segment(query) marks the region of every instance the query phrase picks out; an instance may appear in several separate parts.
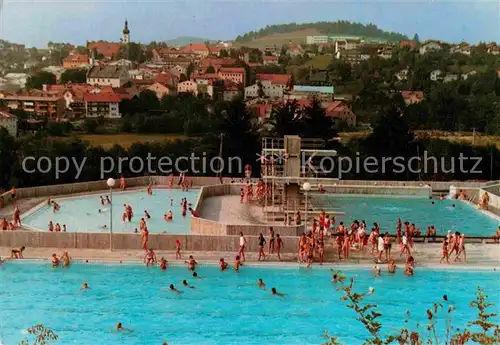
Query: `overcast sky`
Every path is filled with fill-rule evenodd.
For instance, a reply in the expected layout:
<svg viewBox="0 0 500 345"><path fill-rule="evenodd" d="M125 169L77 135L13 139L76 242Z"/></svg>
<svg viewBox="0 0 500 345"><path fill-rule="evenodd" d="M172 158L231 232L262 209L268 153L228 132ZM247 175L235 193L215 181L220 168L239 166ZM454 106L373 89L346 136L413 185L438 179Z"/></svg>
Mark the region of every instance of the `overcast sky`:
<svg viewBox="0 0 500 345"><path fill-rule="evenodd" d="M480 41L500 41L500 9L499 0L435 1L410 1L404 0L389 2L378 0L325 1L241 0L215 1L211 0L179 1L154 0L150 1L138 0L87 0L83 1L71 0L0 0L3 4L0 17L0 38L30 46L43 47L50 41L83 44L88 40L102 40L119 41L125 18L128 18L132 41L146 42L171 39L180 36L194 36L213 39L234 39L237 35L272 24L300 22L345 20L376 24L384 30L400 32L410 36L417 32L421 39L433 38L454 42L464 40L474 43Z"/></svg>

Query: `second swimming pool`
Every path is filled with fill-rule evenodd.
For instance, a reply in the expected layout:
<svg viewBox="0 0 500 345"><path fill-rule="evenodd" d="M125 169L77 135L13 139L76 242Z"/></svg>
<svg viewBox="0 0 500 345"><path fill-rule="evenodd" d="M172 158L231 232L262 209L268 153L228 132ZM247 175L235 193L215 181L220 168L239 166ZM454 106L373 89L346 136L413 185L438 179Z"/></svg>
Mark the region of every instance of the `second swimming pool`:
<svg viewBox="0 0 500 345"><path fill-rule="evenodd" d="M427 226L434 225L438 234L444 235L449 230L453 232L458 231L469 236L492 236L500 224L498 220L483 214L466 202L459 200L433 200L422 198L379 196L368 195L364 196L334 195L313 195L313 205L317 208L325 208L345 212L345 216L336 217L336 225L341 221L349 225L355 218L359 221L366 220L369 229L371 229L373 222L377 222L383 232L396 233L397 217L401 218L402 222L407 221L415 223L425 235Z"/></svg>
<svg viewBox="0 0 500 345"><path fill-rule="evenodd" d="M187 216L182 218L180 202L182 198L187 198L188 203L195 204L200 190L183 192L177 189L155 189L150 197L145 191L137 191L118 193L113 193L113 232L122 233L131 233L139 226L139 222L147 209L151 216L147 221L148 230L152 233L186 234L190 232L191 215L188 210ZM89 196L75 197L58 200L61 206L60 211L54 213L51 207L44 206L21 220L27 225L42 230L48 230L49 220L54 223L65 224L68 232L109 232L110 205L101 205L99 194ZM123 222L121 217L124 211L124 204L130 204L133 208L134 216L131 222ZM173 214L173 221L166 222L163 217L171 208ZM172 199L172 206L169 205ZM101 195L105 197L107 193Z"/></svg>

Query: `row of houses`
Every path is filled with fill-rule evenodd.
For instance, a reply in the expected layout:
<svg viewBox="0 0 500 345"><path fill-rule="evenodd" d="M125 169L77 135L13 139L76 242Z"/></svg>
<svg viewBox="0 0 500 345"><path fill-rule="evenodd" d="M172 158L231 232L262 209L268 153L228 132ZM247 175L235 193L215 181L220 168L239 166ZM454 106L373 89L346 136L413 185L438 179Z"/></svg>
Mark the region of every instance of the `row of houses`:
<svg viewBox="0 0 500 345"><path fill-rule="evenodd" d="M455 44L450 44L436 40L427 40L419 44L419 43L414 40L403 40L395 43L373 42L373 40L366 40L361 37L348 36L344 37L321 35L319 36L306 36L306 44L318 45L323 47L327 45L334 47L336 52L340 50L355 50L364 46L375 45L382 47L391 47L398 46L402 48L406 47L415 50L418 48L419 53L423 55L430 52L443 50L447 46L450 53L458 53L470 56L473 46L466 42L463 42ZM493 42L486 45L486 52L490 54L496 55L500 54L500 46Z"/></svg>

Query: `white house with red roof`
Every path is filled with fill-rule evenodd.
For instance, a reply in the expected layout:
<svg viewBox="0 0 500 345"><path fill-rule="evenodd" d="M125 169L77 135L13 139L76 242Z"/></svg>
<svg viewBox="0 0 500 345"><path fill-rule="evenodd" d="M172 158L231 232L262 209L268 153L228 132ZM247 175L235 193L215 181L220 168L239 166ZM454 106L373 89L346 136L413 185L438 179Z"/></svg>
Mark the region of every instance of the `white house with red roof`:
<svg viewBox="0 0 500 345"><path fill-rule="evenodd" d="M183 53L190 54L194 54L201 57L207 57L210 53L210 51L207 45L203 43L199 44L195 44L191 43L181 48L180 51Z"/></svg>
<svg viewBox="0 0 500 345"><path fill-rule="evenodd" d="M321 106L325 109L325 115L332 118L337 125L341 122L345 122L349 127L356 127L356 116L348 104L348 103L342 100L335 100L333 101L325 101L321 102ZM304 108L310 106L312 100L304 98L302 99L294 100L297 102L298 106ZM289 99L284 102L290 102L294 101L293 99Z"/></svg>
<svg viewBox="0 0 500 345"><path fill-rule="evenodd" d="M4 110L0 110L0 127L4 127L8 132L11 136L16 137L17 135L17 124L18 120L16 116Z"/></svg>
<svg viewBox="0 0 500 345"><path fill-rule="evenodd" d="M210 73L200 74L194 73L191 75L191 79L195 81L196 83L200 84L207 85L212 82L212 83L217 80L219 80L219 77L217 73Z"/></svg>
<svg viewBox="0 0 500 345"><path fill-rule="evenodd" d="M278 65L278 57L273 55L269 56L264 56L263 59L263 64L264 66L269 65Z"/></svg>
<svg viewBox="0 0 500 345"><path fill-rule="evenodd" d="M153 91L156 94L157 98L161 100L163 97L168 95L172 92L171 91L169 87L166 83L159 82L155 82L155 83L144 88L147 90Z"/></svg>
<svg viewBox="0 0 500 345"><path fill-rule="evenodd" d="M262 74L257 74L256 79L257 82L261 82L263 84L270 84L279 86L283 88L283 89L287 88L290 84L292 79L292 75L290 74L266 74L260 73Z"/></svg>
<svg viewBox="0 0 500 345"><path fill-rule="evenodd" d="M84 96L86 112L86 117L94 118L99 117L109 118L114 119L121 118L121 115L119 111L119 104L122 98L119 94L113 93L105 93L101 92L96 94L89 93Z"/></svg>
<svg viewBox="0 0 500 345"><path fill-rule="evenodd" d="M246 75L245 68L241 67L221 67L218 72L219 78L225 80L230 80L235 83L245 85L246 77Z"/></svg>

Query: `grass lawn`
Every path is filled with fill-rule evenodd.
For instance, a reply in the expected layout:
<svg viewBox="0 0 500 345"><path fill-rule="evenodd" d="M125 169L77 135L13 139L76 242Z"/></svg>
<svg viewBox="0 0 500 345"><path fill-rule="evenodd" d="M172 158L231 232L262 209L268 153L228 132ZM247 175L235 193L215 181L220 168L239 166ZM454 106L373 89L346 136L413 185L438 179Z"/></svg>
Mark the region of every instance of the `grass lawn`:
<svg viewBox="0 0 500 345"><path fill-rule="evenodd" d="M288 44L290 42L293 44L305 44L306 40L306 36L322 35L318 30L314 29L306 29L288 33L279 33L258 38L242 43L235 43L236 47L240 46L244 46L252 48L257 48L262 49L269 45L275 45L280 46Z"/></svg>
<svg viewBox="0 0 500 345"><path fill-rule="evenodd" d="M187 137L183 135L173 134L139 134L127 133L125 134L87 134L79 136L81 139L89 142L93 146L100 146L106 149L110 148L116 144L121 146L127 150L132 144L137 143L154 142L161 143L167 140L185 139Z"/></svg>
<svg viewBox="0 0 500 345"><path fill-rule="evenodd" d="M311 58L311 60L307 61L305 65L306 66L311 66L314 68L323 70L326 69L333 59L333 55L316 55Z"/></svg>
<svg viewBox="0 0 500 345"><path fill-rule="evenodd" d="M452 142L468 144L474 143L474 145L478 146L482 146L495 145L500 151L500 136L485 135L477 132L474 137L472 132L450 132L442 131L420 130L415 131L415 135L420 138L426 137L443 139ZM359 132L345 132L339 134L342 142L346 142L351 139L360 138L368 135L371 132L365 131Z"/></svg>

